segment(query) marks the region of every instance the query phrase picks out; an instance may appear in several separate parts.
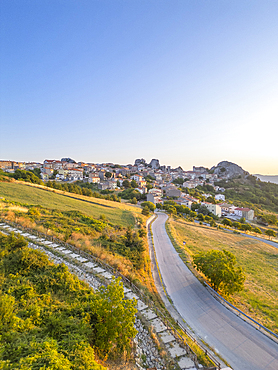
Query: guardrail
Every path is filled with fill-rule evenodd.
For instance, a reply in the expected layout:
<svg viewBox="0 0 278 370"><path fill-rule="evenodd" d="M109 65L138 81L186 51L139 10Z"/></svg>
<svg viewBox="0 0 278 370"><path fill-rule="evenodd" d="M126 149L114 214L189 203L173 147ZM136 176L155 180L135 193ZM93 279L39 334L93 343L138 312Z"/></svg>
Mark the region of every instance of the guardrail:
<svg viewBox="0 0 278 370"><path fill-rule="evenodd" d="M219 294L209 285L204 281L203 283L208 289L215 297L217 299L223 304L222 302L224 302L238 312L249 320L253 323L257 325L260 329L262 329L271 335L271 336L267 336L271 339L276 341L275 339L271 337L272 336L274 336L277 340L278 342L278 335L273 332L269 329L255 320L239 309L231 303L224 298Z"/></svg>
<svg viewBox="0 0 278 370"><path fill-rule="evenodd" d="M112 274L116 276L121 278L132 290L136 292L139 296L162 320L166 326L168 330L170 330L174 336L186 349L187 353L191 359L194 363L197 369L199 369L199 365L198 363L197 356L190 346L186 341L180 334L172 325L166 317L153 303L135 284L113 267L107 264L100 259L71 244L64 242L59 239L54 237L10 221L8 222L4 218L0 221L13 227L32 234L50 241L54 243L58 243L63 246L72 250L81 256L85 257L94 261L102 266ZM177 324L186 335L197 345L198 345L217 367L209 368L201 368L207 370L220 370L220 364L206 348L201 345L182 325L181 323L177 322ZM149 228L150 223L154 220L155 216L151 219L152 218L148 219L147 227Z"/></svg>
<svg viewBox="0 0 278 370"><path fill-rule="evenodd" d="M217 367L217 369L221 369L221 365L216 358L212 355L210 351L207 350L200 342L196 340L186 328L178 321L177 322L178 326L182 329L185 334L190 337L191 340L198 345L211 360L213 362L214 362Z"/></svg>

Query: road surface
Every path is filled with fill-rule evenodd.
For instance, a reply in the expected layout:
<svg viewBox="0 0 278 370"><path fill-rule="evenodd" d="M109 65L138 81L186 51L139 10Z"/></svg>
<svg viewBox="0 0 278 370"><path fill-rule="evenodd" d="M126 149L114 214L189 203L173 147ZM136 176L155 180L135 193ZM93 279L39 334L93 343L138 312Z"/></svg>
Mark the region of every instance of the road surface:
<svg viewBox="0 0 278 370"><path fill-rule="evenodd" d="M215 299L190 271L182 261L173 246L165 230L165 222L167 219L167 215L160 213L152 225L154 245L156 252L157 260L163 281L164 285L176 308L192 330L226 360L234 370L278 370L278 344L235 315Z"/></svg>

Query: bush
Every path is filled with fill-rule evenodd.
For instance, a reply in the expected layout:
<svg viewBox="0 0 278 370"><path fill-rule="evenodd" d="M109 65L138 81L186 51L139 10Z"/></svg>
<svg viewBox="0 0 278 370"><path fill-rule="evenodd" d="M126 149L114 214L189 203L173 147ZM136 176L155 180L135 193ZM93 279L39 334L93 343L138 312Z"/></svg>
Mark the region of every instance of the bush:
<svg viewBox="0 0 278 370"><path fill-rule="evenodd" d="M155 204L149 201L144 201L146 202L142 202L141 205L142 208L147 207L148 207L150 211L154 212L155 208L156 208Z"/></svg>
<svg viewBox="0 0 278 370"><path fill-rule="evenodd" d="M22 238L0 236L0 253L2 257L0 261L1 272L0 289L0 369L37 369L48 368L54 369L99 370L106 369L94 361L94 350L104 357L112 352L118 354L130 350L130 340L136 335L135 324L136 300L124 300L123 284L117 279L107 286L103 287L96 293L86 284L70 273L65 265L56 265L48 260L45 254L39 251L33 250L22 244Z"/></svg>

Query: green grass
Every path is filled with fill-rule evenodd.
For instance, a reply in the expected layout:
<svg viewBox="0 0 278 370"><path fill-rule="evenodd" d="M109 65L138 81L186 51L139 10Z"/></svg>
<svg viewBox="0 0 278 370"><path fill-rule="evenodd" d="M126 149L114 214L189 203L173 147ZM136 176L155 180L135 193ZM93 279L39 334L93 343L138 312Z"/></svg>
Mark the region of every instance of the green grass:
<svg viewBox="0 0 278 370"><path fill-rule="evenodd" d="M189 257L198 252L205 252L211 249L216 249L221 250L225 249L231 252L235 255L240 266L242 266L246 275L245 287L243 291L233 295L229 300L246 313L273 331L278 333L278 303L277 299L278 293L278 249L260 241L248 238L244 236L234 234L224 230L219 230L187 223L183 221L175 221L170 224L172 235L179 245ZM186 241L186 247L183 246L183 241Z"/></svg>
<svg viewBox="0 0 278 370"><path fill-rule="evenodd" d="M68 193L62 194L62 192L58 193L32 186L14 182L10 183L0 182L0 197L4 197L7 200L29 205L39 205L52 209L57 209L64 211L76 210L94 218L99 218L100 215L105 215L106 217L111 223L120 225L125 227L129 226L134 226L135 222L135 217L140 215L141 210L139 208L126 205L115 202L104 200Z"/></svg>

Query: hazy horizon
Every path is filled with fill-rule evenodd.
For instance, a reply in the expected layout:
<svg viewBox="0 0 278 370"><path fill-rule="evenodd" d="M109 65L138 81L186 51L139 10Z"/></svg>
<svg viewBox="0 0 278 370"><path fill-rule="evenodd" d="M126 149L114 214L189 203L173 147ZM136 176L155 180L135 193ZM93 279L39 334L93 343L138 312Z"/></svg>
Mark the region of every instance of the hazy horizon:
<svg viewBox="0 0 278 370"><path fill-rule="evenodd" d="M153 158L158 158L162 164L191 169L193 165L210 167L224 160L236 163L250 173L269 175L278 173L277 135L278 131L278 2L237 0L230 2L203 0L196 2L188 0L147 0L137 1L113 0L56 1L2 0L0 6L0 72L0 128L1 135L0 158L27 161L42 161L47 158L59 159L68 155L78 161L97 162L133 163L135 159L144 156L148 162Z"/></svg>
<svg viewBox="0 0 278 370"><path fill-rule="evenodd" d="M95 161L89 160L85 161L81 158L77 159L72 157L73 156L62 156L58 158L51 157L47 157L41 160L33 160L23 161L19 159L14 159L0 158L0 160L9 160L17 162L28 162L43 163L44 159L53 160L60 160L63 158L70 158L76 161L77 163L80 162L88 163L101 164L111 163L121 165L129 165L129 164L133 165L135 161L135 159L140 159L142 158L146 160L146 163L150 163L151 159L158 159L160 163L161 166L166 164L166 166L170 165L172 169L176 168L180 166L186 171L192 170L194 165L195 166L197 167L202 166L209 169L214 166L217 166L218 163L222 162L222 160L212 165L213 166L208 166L203 164L199 164L197 165L193 163L190 167L184 167L180 164L173 166L171 164L167 163L163 163L157 158L153 157L149 159L149 160L143 157L134 158L134 160L121 163L116 161L111 160L105 161ZM251 172L247 169L243 167L242 167L240 163L234 163L236 164L243 168L243 169L251 174L256 175L261 175L267 177L269 177L278 176L278 172L277 174L267 174Z"/></svg>

